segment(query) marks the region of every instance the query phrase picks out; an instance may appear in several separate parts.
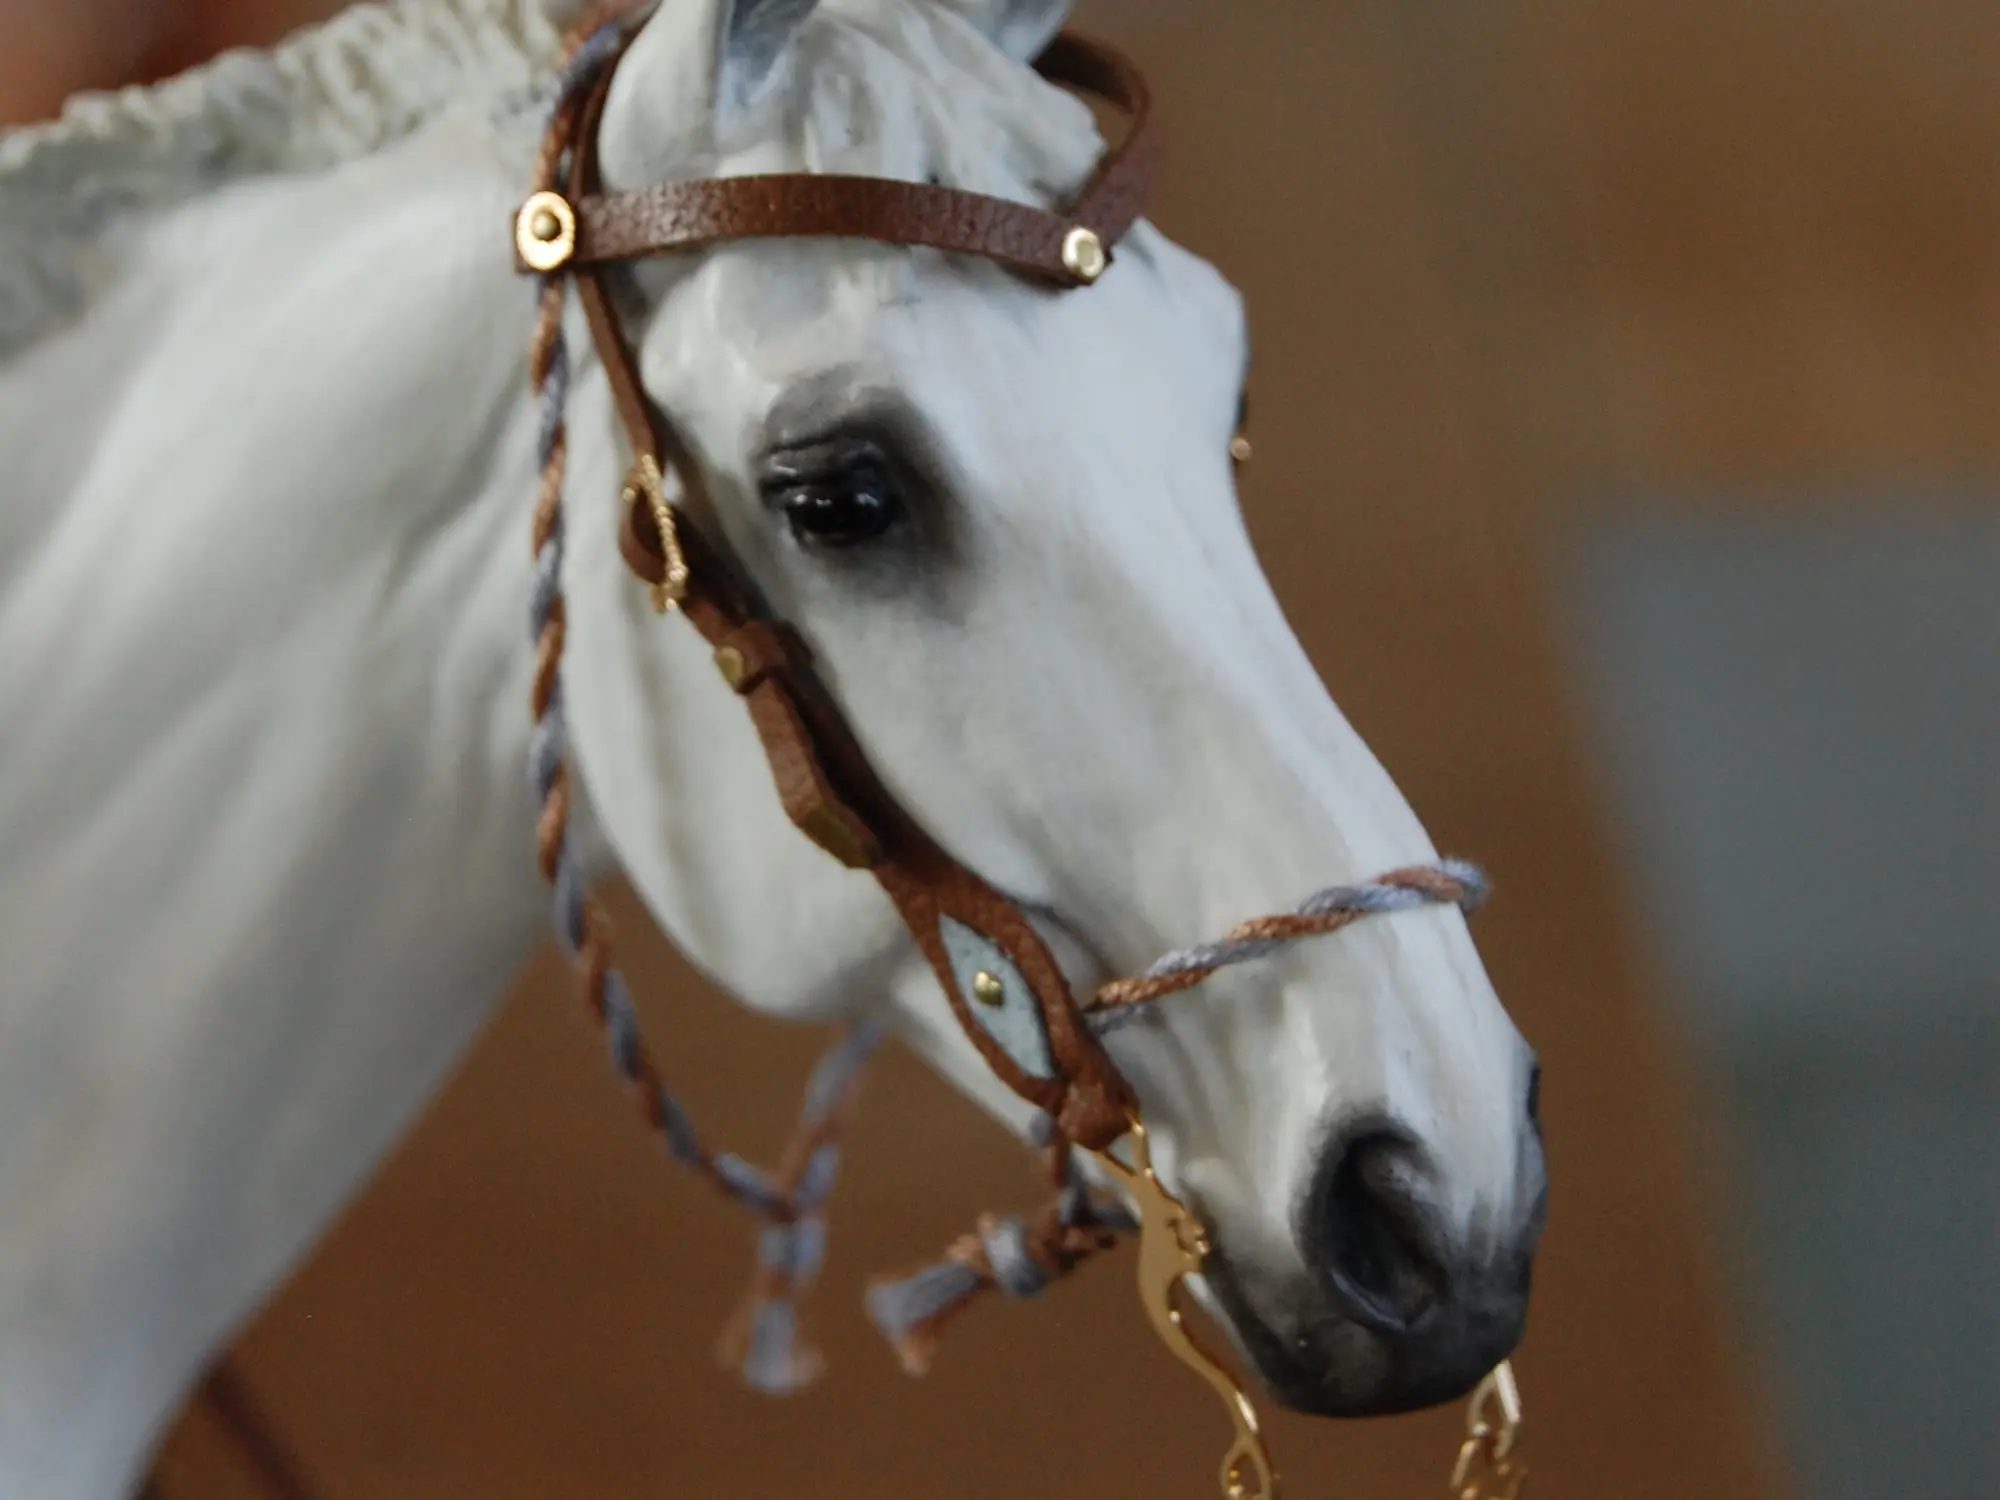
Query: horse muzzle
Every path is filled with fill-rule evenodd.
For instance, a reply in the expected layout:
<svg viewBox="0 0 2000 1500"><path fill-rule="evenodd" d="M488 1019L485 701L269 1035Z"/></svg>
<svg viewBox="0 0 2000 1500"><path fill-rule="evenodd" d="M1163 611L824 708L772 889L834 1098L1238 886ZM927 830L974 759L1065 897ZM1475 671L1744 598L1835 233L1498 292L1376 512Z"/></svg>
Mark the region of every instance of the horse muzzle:
<svg viewBox="0 0 2000 1500"><path fill-rule="evenodd" d="M1369 1125L1351 1129L1331 1144L1301 1203L1295 1234L1301 1261L1283 1276L1230 1260L1225 1225L1206 1279L1246 1355L1275 1399L1302 1413L1340 1417L1389 1415L1438 1405L1462 1397L1514 1351L1525 1330L1534 1253L1545 1216L1546 1193L1539 1140L1529 1138L1520 1210L1505 1233L1473 1235L1455 1230L1442 1212L1422 1150L1392 1128Z"/></svg>

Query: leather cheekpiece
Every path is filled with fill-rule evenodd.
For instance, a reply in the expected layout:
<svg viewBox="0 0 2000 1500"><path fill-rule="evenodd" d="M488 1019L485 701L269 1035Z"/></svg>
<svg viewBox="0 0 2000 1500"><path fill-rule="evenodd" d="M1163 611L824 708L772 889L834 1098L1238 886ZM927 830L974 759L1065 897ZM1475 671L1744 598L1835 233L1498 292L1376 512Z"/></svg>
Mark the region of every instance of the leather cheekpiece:
<svg viewBox="0 0 2000 1500"><path fill-rule="evenodd" d="M1066 213L1057 213L930 185L808 175L671 184L614 196L597 195L595 141L615 62L579 102L566 186L579 223L576 255L556 272L572 276L633 452L678 475L686 501L673 514L690 575L681 609L715 652L721 674L746 702L787 815L806 835L851 868L870 870L889 896L936 975L968 1039L1013 1092L1055 1117L1066 1138L1088 1150L1102 1150L1129 1131L1137 1100L1089 1027L1057 961L1022 908L943 850L886 789L812 665L804 640L762 608L754 590L698 528L704 477L668 416L648 398L603 278L610 265L747 237L842 236L979 255L1064 288L1092 281L1066 264L1066 239L1080 227L1099 237L1106 254L1137 220L1157 164L1143 79L1117 54L1065 34L1037 63L1047 78L1097 92L1133 116L1133 127ZM988 940L1034 992L1056 1076L1031 1075L975 1018L946 946L947 920ZM658 520L645 498L635 496L620 521L620 551L633 574L655 586L668 574Z"/></svg>

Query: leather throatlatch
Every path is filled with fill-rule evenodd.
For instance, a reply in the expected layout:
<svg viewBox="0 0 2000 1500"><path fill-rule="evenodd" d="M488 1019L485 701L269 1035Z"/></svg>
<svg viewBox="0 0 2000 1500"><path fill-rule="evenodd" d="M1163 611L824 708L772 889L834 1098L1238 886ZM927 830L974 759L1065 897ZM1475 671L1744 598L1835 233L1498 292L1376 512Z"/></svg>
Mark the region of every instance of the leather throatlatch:
<svg viewBox="0 0 2000 1500"><path fill-rule="evenodd" d="M935 973L966 1036L1012 1091L1055 1118L1066 1139L1100 1151L1130 1131L1137 1101L1089 1026L1056 959L1022 908L938 846L884 787L815 671L806 644L791 628L768 617L749 585L699 530L700 503L673 506L666 525L643 487L628 486L619 542L628 568L655 590L678 591L680 608L714 651L719 672L747 704L787 816L806 836L846 866L870 871L889 896ZM516 239L524 268L572 276L635 458L678 476L684 498L700 499L703 476L667 415L648 398L602 277L615 264L748 238L842 237L970 255L995 261L1060 291L1093 285L1142 211L1159 163L1147 89L1135 67L1108 48L1065 34L1035 64L1049 80L1098 95L1130 117L1130 128L1071 206L1061 213L928 184L804 174L672 183L618 195L598 192L595 140L616 62L578 103L567 183L544 182L522 211ZM1047 1042L1048 1067L1028 1066L975 1011L993 1000L966 990L1006 985L983 970L967 980L954 960L951 923L990 945L1032 993Z"/></svg>

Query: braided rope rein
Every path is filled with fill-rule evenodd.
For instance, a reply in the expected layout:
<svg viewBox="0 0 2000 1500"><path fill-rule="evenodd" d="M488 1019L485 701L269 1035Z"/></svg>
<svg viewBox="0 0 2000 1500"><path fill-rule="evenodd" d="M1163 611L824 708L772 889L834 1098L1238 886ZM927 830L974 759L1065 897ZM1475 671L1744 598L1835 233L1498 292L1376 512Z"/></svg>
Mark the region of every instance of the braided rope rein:
<svg viewBox="0 0 2000 1500"><path fill-rule="evenodd" d="M542 411L537 443L541 475L533 526L534 564L530 622L538 657L532 699L531 781L542 808L537 835L541 870L555 891L555 933L576 971L583 1000L606 1040L613 1065L645 1119L663 1138L671 1155L762 1220L757 1271L745 1303L723 1336L721 1353L753 1387L775 1394L798 1390L818 1375L821 1361L799 1338L797 1303L816 1278L825 1252L824 1208L838 1174L838 1136L855 1103L864 1069L883 1035L873 1021L854 1027L821 1062L808 1089L797 1136L775 1173L706 1146L664 1080L643 1038L631 994L612 962L612 935L607 916L589 895L569 838L572 795L561 669L566 639L564 491L568 464L567 403L572 369L564 327L567 279L553 276L540 280L529 374ZM572 37L536 173L540 186L558 182L576 123L575 106L617 51L619 18L628 6L601 6Z"/></svg>
<svg viewBox="0 0 2000 1500"><path fill-rule="evenodd" d="M771 1394L794 1393L818 1377L824 1362L800 1336L798 1306L824 1264L826 1205L838 1177L838 1139L857 1101L863 1073L885 1036L873 1019L854 1025L819 1064L809 1085L796 1136L775 1172L707 1146L666 1084L645 1041L629 990L612 962L613 936L608 918L589 892L569 839L572 794L561 670L567 635L564 502L569 456L567 413L572 371L565 326L569 278L561 271L538 278L529 378L540 408L530 627L538 658L532 694L531 783L542 808L538 829L539 868L554 890L555 934L575 970L581 996L643 1118L661 1135L671 1156L762 1220L757 1266L748 1294L721 1340L720 1354L753 1387ZM1034 1216L986 1216L938 1262L906 1278L877 1281L867 1293L868 1312L913 1374L926 1369L944 1325L989 1291L1020 1300L1037 1296L1138 1228L1123 1202L1090 1189L1075 1171L1074 1148L1045 1114L1033 1124L1034 1140L1055 1197ZM1217 942L1170 953L1138 977L1103 985L1085 1008L1088 1021L1102 1035L1130 1023L1161 999L1193 988L1222 969L1258 960L1299 942L1332 934L1370 915L1452 904L1469 913L1485 901L1488 883L1473 866L1449 861L1319 892L1290 914L1245 922ZM619 49L619 31L635 0L606 0L572 30L535 174L537 188L557 189L574 142L578 104Z"/></svg>

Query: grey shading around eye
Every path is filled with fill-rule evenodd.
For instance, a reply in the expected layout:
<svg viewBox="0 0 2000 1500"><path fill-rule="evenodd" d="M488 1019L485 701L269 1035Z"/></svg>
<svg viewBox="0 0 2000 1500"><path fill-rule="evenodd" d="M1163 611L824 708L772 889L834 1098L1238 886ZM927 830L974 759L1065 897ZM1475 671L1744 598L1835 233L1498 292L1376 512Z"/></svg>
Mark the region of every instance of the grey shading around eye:
<svg viewBox="0 0 2000 1500"><path fill-rule="evenodd" d="M925 418L902 393L854 367L838 367L800 378L775 401L764 421L756 463L758 470L784 455L860 434L875 437L885 449L921 468L929 468L938 446Z"/></svg>
<svg viewBox="0 0 2000 1500"><path fill-rule="evenodd" d="M862 471L878 473L893 490L901 511L896 526L851 546L819 547L795 530L787 543L825 575L841 577L851 587L918 598L937 617L951 619L960 615L958 554L962 528L941 441L926 418L907 397L856 367L840 367L803 378L779 397L765 419L751 459L749 478L762 505L779 525L790 526L787 505L815 481L843 481Z"/></svg>

